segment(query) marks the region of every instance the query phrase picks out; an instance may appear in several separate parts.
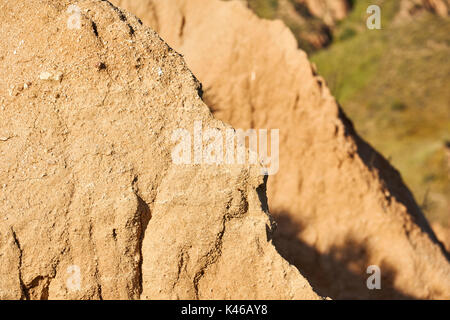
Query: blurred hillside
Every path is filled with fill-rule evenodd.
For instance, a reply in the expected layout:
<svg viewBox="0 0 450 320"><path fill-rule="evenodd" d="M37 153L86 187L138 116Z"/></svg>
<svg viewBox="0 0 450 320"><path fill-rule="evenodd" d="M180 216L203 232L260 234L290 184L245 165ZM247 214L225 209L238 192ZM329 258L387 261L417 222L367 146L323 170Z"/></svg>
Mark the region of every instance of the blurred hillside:
<svg viewBox="0 0 450 320"><path fill-rule="evenodd" d="M327 81L333 93L353 122L359 133L370 143L387 157L400 172L430 220L449 226L450 208L450 143L450 65L448 61L450 54L450 19L446 17L447 1L409 0L396 1L386 0L346 0L348 11L333 16L332 6L325 6L321 14L313 13L306 0L246 0L247 4L260 16L271 19L282 19L291 29L299 42L299 47L309 52L311 60L317 65L318 71ZM375 3L381 7L382 30L370 30L366 29L367 7ZM342 2L339 0L317 0L322 4Z"/></svg>
<svg viewBox="0 0 450 320"><path fill-rule="evenodd" d="M290 28L297 40L300 48L309 53L316 51L329 45L332 40L332 32L337 22L346 17L352 6L352 1L348 0L237 0L243 2L259 16L266 19L281 19Z"/></svg>

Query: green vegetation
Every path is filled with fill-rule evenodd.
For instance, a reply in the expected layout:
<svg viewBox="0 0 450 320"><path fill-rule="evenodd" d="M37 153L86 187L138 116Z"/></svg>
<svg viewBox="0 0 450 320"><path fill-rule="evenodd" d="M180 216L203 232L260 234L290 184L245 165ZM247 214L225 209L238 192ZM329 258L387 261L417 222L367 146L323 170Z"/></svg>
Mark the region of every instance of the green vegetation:
<svg viewBox="0 0 450 320"><path fill-rule="evenodd" d="M333 42L328 48L318 51L308 41L304 41L304 36L323 32L324 23L308 14L306 7L293 0L286 2L275 0L247 0L249 7L261 17L269 19L282 19L298 39L300 47L311 55L311 60L317 65L319 73L325 77L331 90L353 122L360 135L387 157L400 172L429 219L449 225L450 191L448 159L445 148L446 141L450 141L450 65L448 61L450 54L450 20L423 11L411 18L398 18L400 1L386 0L354 0L350 15L338 24L332 33ZM381 7L382 30L367 30L366 23L368 5L377 4Z"/></svg>
<svg viewBox="0 0 450 320"><path fill-rule="evenodd" d="M302 4L295 0L246 0L247 6L260 17L266 19L280 19L288 26L298 41L300 48L309 53L311 53L317 50L305 36L315 34L325 38L325 42L329 41L326 27L322 20L311 15L308 10L305 4Z"/></svg>
<svg viewBox="0 0 450 320"><path fill-rule="evenodd" d="M333 93L353 121L359 133L387 157L400 171L407 184L412 190L430 220L438 221L448 225L450 192L447 158L445 151L445 141L450 140L450 65L448 61L450 54L450 21L424 12L405 21L395 21L394 17L398 9L398 1L372 1L360 0L355 2L354 10L349 17L339 24L334 33L335 41L329 48L321 51L311 57L318 67L319 73L325 77ZM366 7L375 2L380 5L382 14L382 30L367 30L365 23L367 17Z"/></svg>
<svg viewBox="0 0 450 320"><path fill-rule="evenodd" d="M274 19L276 15L278 7L278 0L247 0L249 7L259 16L266 19Z"/></svg>
<svg viewBox="0 0 450 320"><path fill-rule="evenodd" d="M249 7L261 17L269 19L282 19L293 32L299 42L299 47L309 53L319 72L327 81L332 92L354 123L360 135L388 158L400 172L429 219L450 225L449 213L450 203L449 162L445 147L446 141L450 141L450 65L448 61L450 54L450 21L427 12L421 12L412 17L402 18L398 16L400 1L386 0L353 0L351 13L335 27L332 33L333 43L327 48L319 51L304 39L305 35L323 34L324 22L309 15L307 8L295 1L261 0L247 0ZM377 4L381 7L382 30L368 30L366 26L368 5Z"/></svg>

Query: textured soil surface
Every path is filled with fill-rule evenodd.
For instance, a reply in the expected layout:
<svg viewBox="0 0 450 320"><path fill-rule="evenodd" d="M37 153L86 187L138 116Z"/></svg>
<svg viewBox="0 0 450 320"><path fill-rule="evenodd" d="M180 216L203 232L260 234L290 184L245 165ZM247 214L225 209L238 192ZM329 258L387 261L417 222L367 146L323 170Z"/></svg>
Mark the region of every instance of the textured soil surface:
<svg viewBox="0 0 450 320"><path fill-rule="evenodd" d="M211 0L121 1L78 0L40 0L18 1L0 0L0 262L0 299L290 299L351 298L450 298L450 266L448 257L397 171L357 134L302 50L298 50L294 36L281 21L263 21L241 3ZM220 135L232 127L280 129L280 164L278 173L265 179L259 165L175 164L173 131L183 129L192 134L197 120ZM368 265L379 265L382 277L382 290L367 290ZM200 141L201 148L207 149L207 141ZM72 19L79 16L79 29ZM132 11L138 17L113 5Z"/></svg>
<svg viewBox="0 0 450 320"><path fill-rule="evenodd" d="M154 28L170 45L183 54L189 66L203 84L204 98L216 117L229 123L236 128L280 128L280 171L268 179L268 201L270 210L278 222L275 243L280 252L303 273L318 293L334 298L442 298L450 296L450 266L447 257L410 192L404 184L398 172L378 153L358 137L351 124L337 104L322 79L316 75L305 54L297 49L294 37L281 22L261 20L240 3L209 0L197 0L139 1L122 0L117 3L141 17L144 23ZM366 267L373 264L381 267L384 286L381 290L369 291L366 286Z"/></svg>
<svg viewBox="0 0 450 320"><path fill-rule="evenodd" d="M253 298L314 299L318 297L298 271L277 253L269 238L272 224L263 199L264 182L257 167L177 166L171 162L171 135L174 128L192 128L194 120L201 120L206 125L223 131L227 126L214 118L198 94L199 85L180 55L168 47L155 32L145 27L134 17L103 1L77 1L81 14L81 29L67 29L69 1L32 1L14 2L3 0L1 4L0 88L1 104L0 129L1 190L0 197L0 299L94 299ZM77 284L74 273L78 272L82 282Z"/></svg>

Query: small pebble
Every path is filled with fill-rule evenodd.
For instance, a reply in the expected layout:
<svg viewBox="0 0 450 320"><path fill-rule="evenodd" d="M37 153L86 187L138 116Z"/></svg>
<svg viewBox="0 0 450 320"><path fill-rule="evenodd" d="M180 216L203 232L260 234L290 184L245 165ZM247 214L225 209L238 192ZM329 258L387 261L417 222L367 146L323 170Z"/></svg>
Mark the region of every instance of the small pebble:
<svg viewBox="0 0 450 320"><path fill-rule="evenodd" d="M42 72L39 76L40 79L43 80L50 80L52 76L52 74L48 72Z"/></svg>
<svg viewBox="0 0 450 320"><path fill-rule="evenodd" d="M54 75L52 73L45 71L39 75L39 78L42 80L48 80L61 81L63 76L63 73L61 72L59 72Z"/></svg>

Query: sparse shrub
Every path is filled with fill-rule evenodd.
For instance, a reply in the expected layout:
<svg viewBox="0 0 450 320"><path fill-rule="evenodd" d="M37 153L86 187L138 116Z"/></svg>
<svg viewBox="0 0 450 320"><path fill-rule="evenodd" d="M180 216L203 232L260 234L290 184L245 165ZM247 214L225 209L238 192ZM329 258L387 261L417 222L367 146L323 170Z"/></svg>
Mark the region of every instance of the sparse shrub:
<svg viewBox="0 0 450 320"><path fill-rule="evenodd" d="M391 110L394 111L403 111L407 109L406 103L405 105L403 102L399 101L394 101L391 106Z"/></svg>
<svg viewBox="0 0 450 320"><path fill-rule="evenodd" d="M345 28L340 35L339 38L340 41L344 41L353 37L358 33L352 28Z"/></svg>
<svg viewBox="0 0 450 320"><path fill-rule="evenodd" d="M248 4L251 9L259 16L266 19L274 19L278 8L278 0L248 0Z"/></svg>

